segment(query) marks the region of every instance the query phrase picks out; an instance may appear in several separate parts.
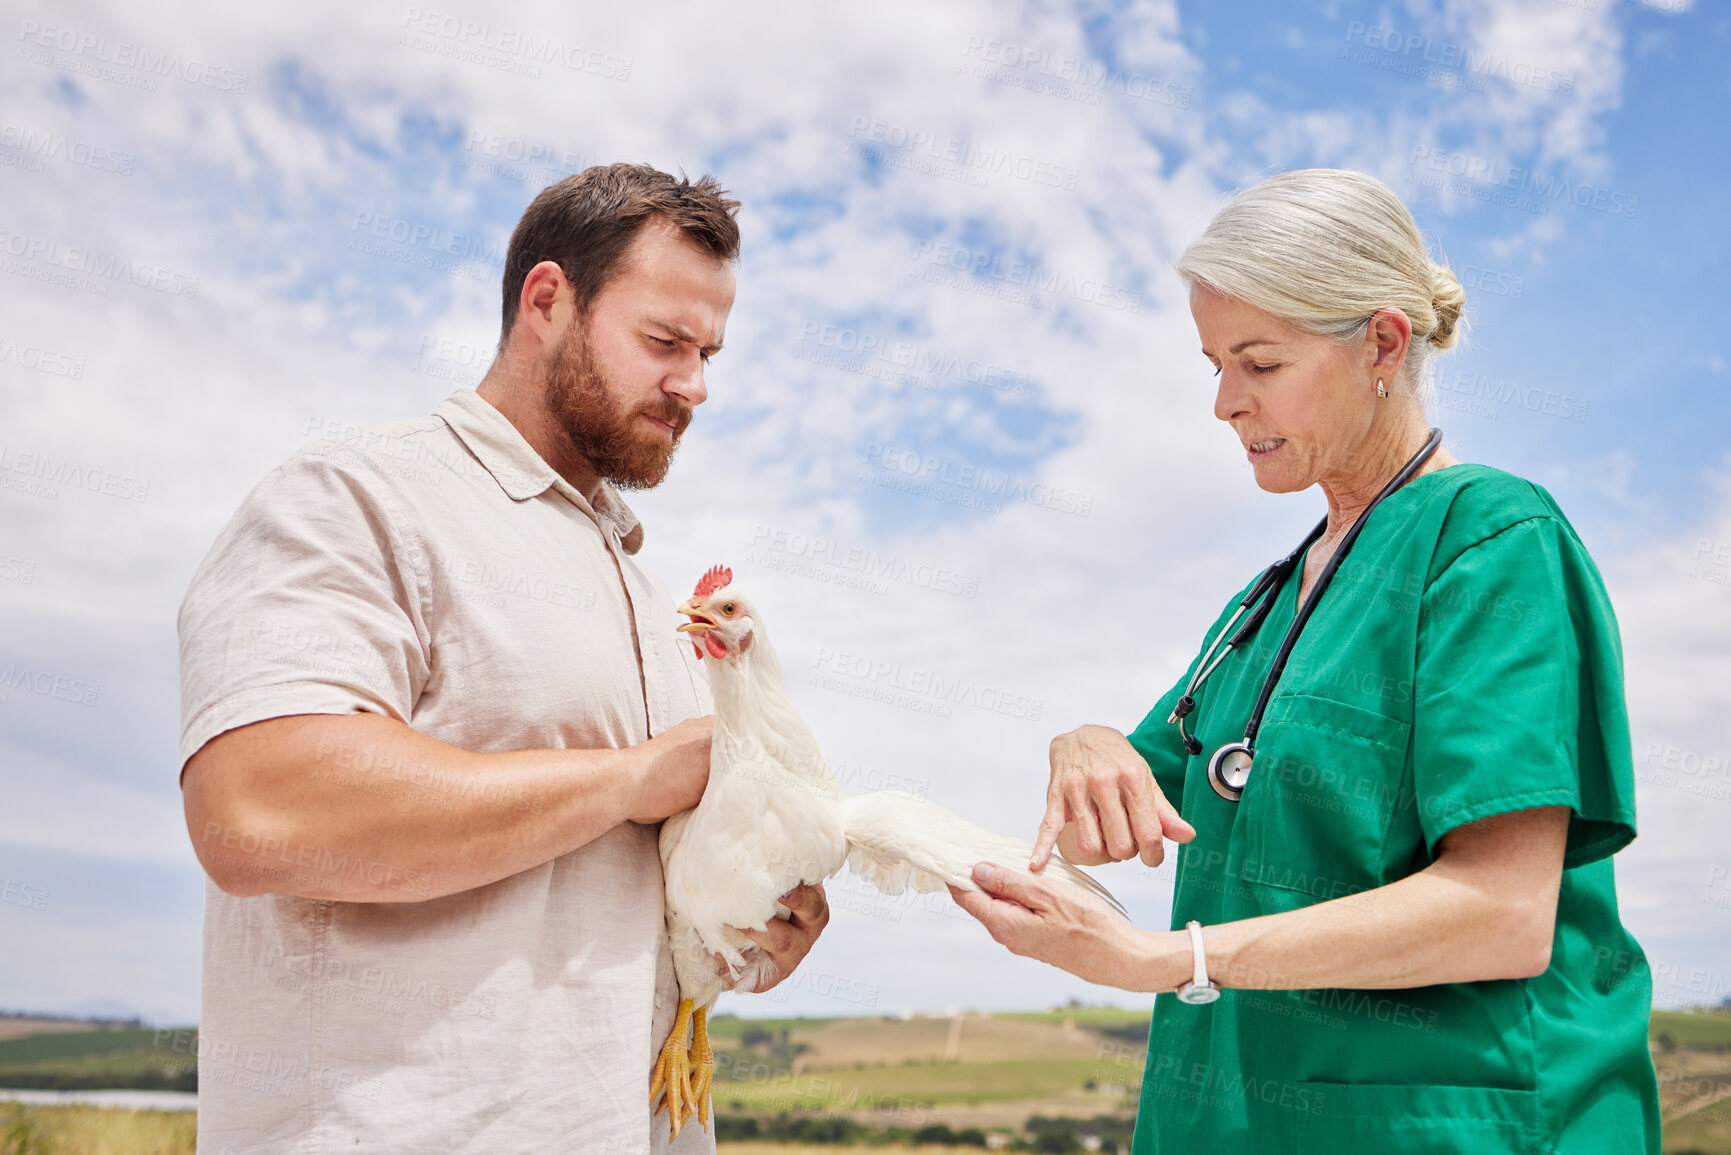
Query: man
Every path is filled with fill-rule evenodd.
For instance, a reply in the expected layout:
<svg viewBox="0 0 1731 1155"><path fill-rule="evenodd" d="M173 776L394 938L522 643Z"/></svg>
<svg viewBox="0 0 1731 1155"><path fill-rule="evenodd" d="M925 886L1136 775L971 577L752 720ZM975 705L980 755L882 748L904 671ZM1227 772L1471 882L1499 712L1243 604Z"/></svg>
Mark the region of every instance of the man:
<svg viewBox="0 0 1731 1155"><path fill-rule="evenodd" d="M698 404L734 298L738 207L710 177L693 184L640 165L592 168L543 190L525 213L508 247L500 353L477 391L453 394L430 416L377 426L293 455L249 496L195 576L181 613L183 788L190 835L208 875L200 1070L200 1152L637 1152L668 1149L666 1113L651 1118L647 1078L678 1003L664 927L657 823L696 804L707 781L711 724L703 675L676 642L674 600L633 561L644 532L615 489L658 485ZM828 921L821 887L790 894L791 919L754 936L786 976ZM672 1148L711 1151L713 1138L690 1126Z"/></svg>

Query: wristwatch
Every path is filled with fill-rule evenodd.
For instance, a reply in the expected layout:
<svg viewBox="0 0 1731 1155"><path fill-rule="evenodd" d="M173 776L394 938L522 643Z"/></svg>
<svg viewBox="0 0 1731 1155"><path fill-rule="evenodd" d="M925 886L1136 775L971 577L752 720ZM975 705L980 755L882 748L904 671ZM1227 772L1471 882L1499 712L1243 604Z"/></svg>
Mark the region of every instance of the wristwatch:
<svg viewBox="0 0 1731 1155"><path fill-rule="evenodd" d="M1194 963L1194 977L1182 983L1176 988L1176 998L1187 1005L1205 1005L1216 1001L1220 996L1220 988L1210 982L1207 974L1201 924L1193 919L1186 924L1192 943Z"/></svg>

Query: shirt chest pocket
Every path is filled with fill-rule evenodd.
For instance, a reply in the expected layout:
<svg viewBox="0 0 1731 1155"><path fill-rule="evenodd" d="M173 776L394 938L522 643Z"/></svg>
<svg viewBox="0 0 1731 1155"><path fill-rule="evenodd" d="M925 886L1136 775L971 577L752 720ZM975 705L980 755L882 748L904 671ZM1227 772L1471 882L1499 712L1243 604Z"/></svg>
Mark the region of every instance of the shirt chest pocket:
<svg viewBox="0 0 1731 1155"><path fill-rule="evenodd" d="M440 557L432 578L430 680L415 710L433 724L460 719L497 733L509 728L516 743L589 747L641 742L644 714L642 674L630 608L616 576L554 550L534 551L518 544L514 555L499 544L496 563L478 546Z"/></svg>
<svg viewBox="0 0 1731 1155"><path fill-rule="evenodd" d="M1386 882L1390 829L1405 810L1410 723L1348 703L1309 694L1283 694L1272 699L1257 740L1254 767L1240 803L1244 882L1258 889L1258 901L1269 913L1367 891Z"/></svg>

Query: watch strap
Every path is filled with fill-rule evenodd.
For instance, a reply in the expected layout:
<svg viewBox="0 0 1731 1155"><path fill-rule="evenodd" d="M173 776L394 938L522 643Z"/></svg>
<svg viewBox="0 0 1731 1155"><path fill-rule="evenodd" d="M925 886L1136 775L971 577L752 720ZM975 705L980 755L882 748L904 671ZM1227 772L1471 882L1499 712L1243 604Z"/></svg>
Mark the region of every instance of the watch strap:
<svg viewBox="0 0 1731 1155"><path fill-rule="evenodd" d="M1215 1001L1219 996L1219 988L1208 978L1201 923L1192 919L1186 925L1192 945L1194 968L1192 979L1181 983L1175 992L1179 1000L1191 1005L1203 1005Z"/></svg>

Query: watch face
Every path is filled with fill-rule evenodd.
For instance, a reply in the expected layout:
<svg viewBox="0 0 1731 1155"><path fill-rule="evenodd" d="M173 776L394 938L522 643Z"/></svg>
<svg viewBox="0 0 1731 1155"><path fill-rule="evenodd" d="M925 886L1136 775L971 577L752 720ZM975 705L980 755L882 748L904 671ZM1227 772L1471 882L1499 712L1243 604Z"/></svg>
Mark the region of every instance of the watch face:
<svg viewBox="0 0 1731 1155"><path fill-rule="evenodd" d="M1176 991L1176 996L1180 1001L1189 1005L1205 1005L1216 1001L1220 995L1220 989L1212 985L1199 987L1188 983Z"/></svg>

